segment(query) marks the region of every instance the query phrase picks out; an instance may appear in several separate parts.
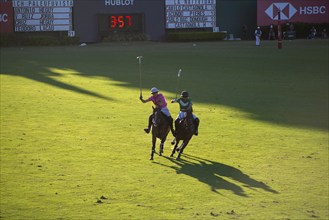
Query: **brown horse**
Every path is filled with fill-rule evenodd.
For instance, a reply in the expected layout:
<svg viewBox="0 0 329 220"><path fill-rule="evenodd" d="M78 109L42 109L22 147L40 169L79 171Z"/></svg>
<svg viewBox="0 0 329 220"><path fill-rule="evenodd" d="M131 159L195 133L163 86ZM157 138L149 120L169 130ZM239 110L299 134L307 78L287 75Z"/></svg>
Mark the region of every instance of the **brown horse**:
<svg viewBox="0 0 329 220"><path fill-rule="evenodd" d="M180 121L179 125L176 128L176 136L171 143L172 145L176 144L175 145L171 154L171 157L173 157L176 150L178 153L178 157L177 155L176 159L179 160L181 155L191 139L195 131L195 127L193 119L193 116L191 111L188 111L186 117ZM178 145L181 140L184 142L178 147Z"/></svg>
<svg viewBox="0 0 329 220"><path fill-rule="evenodd" d="M165 117L161 111L161 109L152 107L153 109L152 129L152 147L151 156L150 160L153 160L153 158L155 151L156 139L158 138L161 140L159 152L159 155L162 156L164 145L164 141L165 143L168 134L170 130L170 127L168 122Z"/></svg>

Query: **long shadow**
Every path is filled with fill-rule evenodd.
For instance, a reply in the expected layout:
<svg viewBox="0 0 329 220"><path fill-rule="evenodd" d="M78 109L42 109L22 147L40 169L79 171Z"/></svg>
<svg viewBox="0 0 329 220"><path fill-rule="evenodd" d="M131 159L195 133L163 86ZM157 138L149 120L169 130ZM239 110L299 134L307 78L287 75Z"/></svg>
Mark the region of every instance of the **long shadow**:
<svg viewBox="0 0 329 220"><path fill-rule="evenodd" d="M155 162L156 163L162 166L168 167L176 170L177 174L184 174L196 179L203 183L207 184L213 192L220 194L220 190L228 190L239 196L248 197L244 189L235 183L233 182L238 182L244 187L255 190L256 189L261 189L273 193L278 194L278 192L269 186L262 182L256 180L252 178L238 169L234 167L217 162L190 155L184 154L184 157L180 160L176 160L170 157L164 157L175 164L175 166L170 166Z"/></svg>
<svg viewBox="0 0 329 220"><path fill-rule="evenodd" d="M95 92L69 84L58 81L53 78L54 77L60 77L61 75L57 73L51 72L45 68L40 68L42 69L37 69L38 72L29 72L29 70L14 72L16 73L6 73L7 75L11 75L24 77L38 82L43 83L59 88L66 90L71 91L85 95L86 95L107 100L113 100L112 98L104 96ZM4 74L5 73L0 73L0 74Z"/></svg>

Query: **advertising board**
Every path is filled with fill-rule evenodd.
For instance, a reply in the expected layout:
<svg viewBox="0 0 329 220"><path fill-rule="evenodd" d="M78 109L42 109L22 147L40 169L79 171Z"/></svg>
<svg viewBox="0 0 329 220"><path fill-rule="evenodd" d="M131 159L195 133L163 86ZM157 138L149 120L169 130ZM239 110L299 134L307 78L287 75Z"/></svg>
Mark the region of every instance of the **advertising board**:
<svg viewBox="0 0 329 220"><path fill-rule="evenodd" d="M266 26L272 24L277 23L278 17L278 11L281 11L281 20L289 22L314 23L328 23L329 7L329 0L257 0L257 24L260 26Z"/></svg>
<svg viewBox="0 0 329 220"><path fill-rule="evenodd" d="M13 32L13 17L12 2L0 2L0 33L8 33Z"/></svg>

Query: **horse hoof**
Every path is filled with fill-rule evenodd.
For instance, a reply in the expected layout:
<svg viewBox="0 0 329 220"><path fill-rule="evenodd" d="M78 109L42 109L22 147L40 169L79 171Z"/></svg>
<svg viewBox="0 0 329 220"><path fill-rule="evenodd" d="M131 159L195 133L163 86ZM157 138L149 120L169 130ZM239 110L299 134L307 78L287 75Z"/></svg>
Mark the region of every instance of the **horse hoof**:
<svg viewBox="0 0 329 220"><path fill-rule="evenodd" d="M171 145L174 145L175 143L176 142L171 142Z"/></svg>
<svg viewBox="0 0 329 220"><path fill-rule="evenodd" d="M150 159L151 160L153 160L152 156Z"/></svg>

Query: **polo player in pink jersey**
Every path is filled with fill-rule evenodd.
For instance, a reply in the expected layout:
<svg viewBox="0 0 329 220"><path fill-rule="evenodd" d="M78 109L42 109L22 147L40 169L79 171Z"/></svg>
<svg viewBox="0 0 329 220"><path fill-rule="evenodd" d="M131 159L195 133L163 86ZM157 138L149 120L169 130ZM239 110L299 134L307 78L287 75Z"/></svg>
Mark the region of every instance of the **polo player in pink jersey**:
<svg viewBox="0 0 329 220"><path fill-rule="evenodd" d="M154 86L151 90L152 97L151 95L148 99L144 100L142 96L140 96L140 100L144 103L146 103L150 101L152 101L156 107L161 109L161 111L167 120L169 124L173 136L175 136L175 132L173 128L173 118L172 118L168 108L166 99L163 94L159 93L159 90L155 87ZM152 113L149 117L148 127L143 130L147 133L151 132L150 131L151 125L152 123L153 115Z"/></svg>

